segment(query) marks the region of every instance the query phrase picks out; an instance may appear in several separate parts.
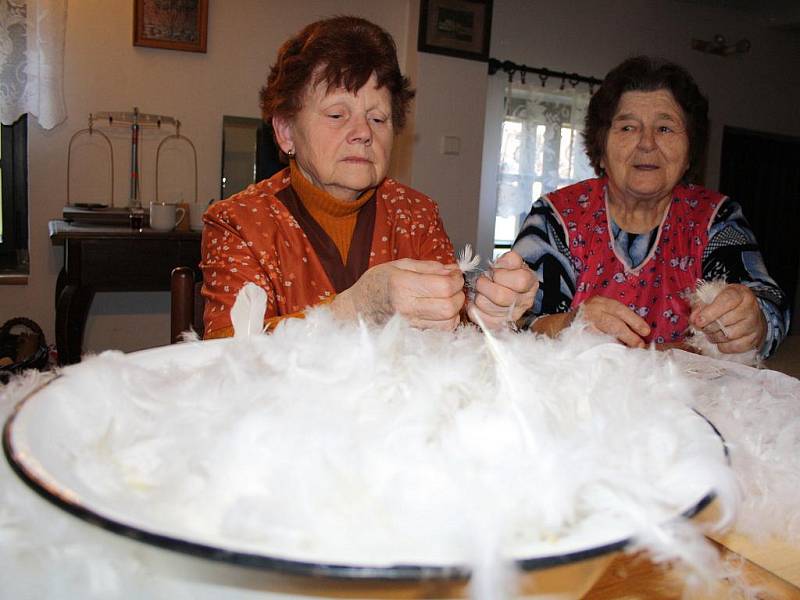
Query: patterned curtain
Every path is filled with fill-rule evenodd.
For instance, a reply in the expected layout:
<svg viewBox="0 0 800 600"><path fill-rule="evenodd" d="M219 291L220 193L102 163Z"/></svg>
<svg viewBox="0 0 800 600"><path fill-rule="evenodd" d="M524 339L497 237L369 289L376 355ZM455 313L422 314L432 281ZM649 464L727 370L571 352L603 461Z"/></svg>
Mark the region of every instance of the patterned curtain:
<svg viewBox="0 0 800 600"><path fill-rule="evenodd" d="M534 84L510 83L507 88L498 174L498 197L495 245L509 245L534 201L545 193L594 176L585 153L581 133L590 96L589 89L573 88L569 83L562 89L541 86L538 81Z"/></svg>
<svg viewBox="0 0 800 600"><path fill-rule="evenodd" d="M67 0L0 0L0 122L9 125L16 121L22 114L28 113L36 117L40 125L46 129L51 129L66 118L66 108L63 91L63 71L67 5Z"/></svg>

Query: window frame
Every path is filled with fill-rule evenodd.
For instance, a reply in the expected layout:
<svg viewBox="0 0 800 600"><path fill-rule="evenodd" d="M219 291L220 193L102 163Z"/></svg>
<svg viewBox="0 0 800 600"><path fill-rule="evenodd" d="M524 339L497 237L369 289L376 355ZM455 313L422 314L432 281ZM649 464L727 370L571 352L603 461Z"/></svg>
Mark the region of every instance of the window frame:
<svg viewBox="0 0 800 600"><path fill-rule="evenodd" d="M521 194L529 196L528 208L516 216L517 222L515 228L518 234L531 205L543 194L594 176L594 172L587 171L579 176L577 171L576 152L583 153L583 143L581 139L584 127L581 111L588 109L589 95L582 101L572 93L564 94L564 87L557 90L547 88L540 90L538 85L532 89L524 84L506 86L503 92L503 113L499 117L500 135L496 161L497 169L494 224L492 230L492 253L495 258L513 247L514 239L497 238L501 184L516 182ZM529 164L518 157L518 172L503 171L503 162L506 124L517 123L521 124L519 151L523 151L526 158L541 156L542 162L537 171L536 164ZM571 108L570 117L554 121L544 118L531 120L526 116L519 116L516 109L508 103L514 102L518 106L531 101L539 104L550 103L568 104ZM532 123L544 129L541 141L525 128ZM558 127L556 135L547 136L547 127ZM542 185L541 193L532 194L537 183ZM569 132L569 139L565 147L565 132ZM561 173L563 167L569 168L566 176ZM568 157L562 156L566 148L570 149ZM532 137L536 137L532 146L528 143ZM588 163L582 167L588 169ZM553 151L544 153L549 148Z"/></svg>
<svg viewBox="0 0 800 600"><path fill-rule="evenodd" d="M2 239L0 243L0 272L28 273L29 262L28 257L28 226L27 177L28 173L27 162L27 115L23 115L13 125L2 125L2 134L0 134L0 172L2 172Z"/></svg>

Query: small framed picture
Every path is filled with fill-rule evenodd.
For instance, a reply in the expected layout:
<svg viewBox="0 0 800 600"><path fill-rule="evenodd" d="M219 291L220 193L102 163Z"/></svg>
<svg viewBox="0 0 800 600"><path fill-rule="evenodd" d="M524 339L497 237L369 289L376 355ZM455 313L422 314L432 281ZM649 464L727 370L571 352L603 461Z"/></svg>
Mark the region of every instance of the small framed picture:
<svg viewBox="0 0 800 600"><path fill-rule="evenodd" d="M208 6L208 0L134 0L134 20L133 45L138 46L206 53Z"/></svg>
<svg viewBox="0 0 800 600"><path fill-rule="evenodd" d="M492 0L421 0L418 45L418 51L429 52L482 61L488 61L489 55L492 12Z"/></svg>

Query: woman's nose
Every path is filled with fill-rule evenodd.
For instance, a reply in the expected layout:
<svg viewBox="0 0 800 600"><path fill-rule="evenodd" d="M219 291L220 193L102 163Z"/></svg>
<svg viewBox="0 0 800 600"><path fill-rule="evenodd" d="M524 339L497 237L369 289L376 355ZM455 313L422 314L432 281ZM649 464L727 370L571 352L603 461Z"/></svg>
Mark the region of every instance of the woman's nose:
<svg viewBox="0 0 800 600"><path fill-rule="evenodd" d="M647 150L652 150L655 146L655 133L653 129L648 127L642 127L641 133L638 145L640 149Z"/></svg>
<svg viewBox="0 0 800 600"><path fill-rule="evenodd" d="M352 120L352 126L348 138L351 143L362 143L366 145L371 144L372 138L372 130L366 115L362 116L358 116Z"/></svg>

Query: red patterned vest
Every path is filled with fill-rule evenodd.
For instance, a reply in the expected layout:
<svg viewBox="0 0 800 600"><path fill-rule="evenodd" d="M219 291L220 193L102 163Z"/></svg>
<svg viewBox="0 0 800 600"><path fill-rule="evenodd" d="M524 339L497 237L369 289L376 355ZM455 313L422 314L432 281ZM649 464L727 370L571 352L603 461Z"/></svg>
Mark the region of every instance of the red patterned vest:
<svg viewBox="0 0 800 600"><path fill-rule="evenodd" d="M682 340L687 329L690 310L688 295L694 290L697 280L702 278L702 256L708 242L708 230L718 209L727 197L698 186L677 185L673 192L673 198L659 228L658 236L647 256L639 266L632 269L614 249L606 200L607 178L585 180L545 196L562 222L576 275L576 288L571 307L577 307L589 298L597 295L615 299L632 309L650 325L651 333L646 342L666 343Z"/></svg>

